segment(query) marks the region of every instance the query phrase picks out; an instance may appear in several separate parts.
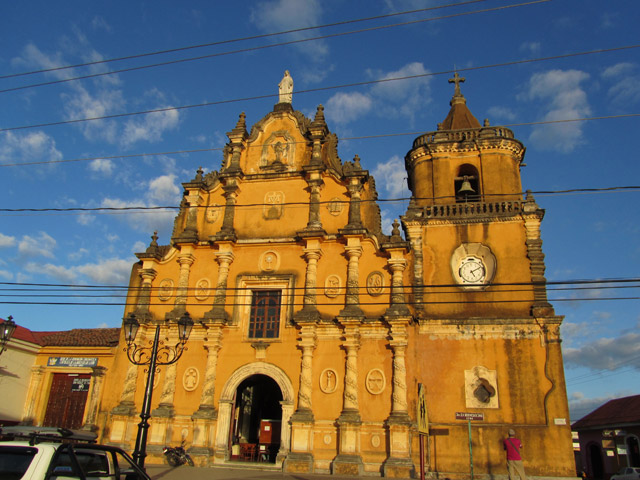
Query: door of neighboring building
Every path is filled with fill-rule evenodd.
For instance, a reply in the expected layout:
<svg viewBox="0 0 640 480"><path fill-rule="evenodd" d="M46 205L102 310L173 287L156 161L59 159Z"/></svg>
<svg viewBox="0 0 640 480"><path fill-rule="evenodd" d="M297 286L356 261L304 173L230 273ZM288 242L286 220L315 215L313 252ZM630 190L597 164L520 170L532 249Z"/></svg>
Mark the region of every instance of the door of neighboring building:
<svg viewBox="0 0 640 480"><path fill-rule="evenodd" d="M89 374L80 374L54 373L50 390L43 426L60 427L73 429L77 429L82 427L83 416L91 378Z"/></svg>
<svg viewBox="0 0 640 480"><path fill-rule="evenodd" d="M604 472L601 448L596 444L590 444L588 447L588 453L589 457L588 460L590 467L590 477L597 479L602 479L604 476Z"/></svg>
<svg viewBox="0 0 640 480"><path fill-rule="evenodd" d="M627 448L628 462L628 466L635 467L640 467L640 447L638 439L636 435L627 437L626 442Z"/></svg>

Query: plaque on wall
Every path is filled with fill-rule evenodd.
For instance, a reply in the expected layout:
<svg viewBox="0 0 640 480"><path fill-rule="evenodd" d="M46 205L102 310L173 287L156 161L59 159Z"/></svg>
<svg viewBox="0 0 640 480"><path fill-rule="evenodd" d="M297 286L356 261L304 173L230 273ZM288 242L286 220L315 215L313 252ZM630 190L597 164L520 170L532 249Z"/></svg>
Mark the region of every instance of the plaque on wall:
<svg viewBox="0 0 640 480"><path fill-rule="evenodd" d="M168 278L164 278L159 284L158 297L161 301L167 301L172 297L173 293L174 284L173 280Z"/></svg>
<svg viewBox="0 0 640 480"><path fill-rule="evenodd" d="M372 296L378 296L383 293L384 283L384 277L382 273L378 271L374 271L369 274L367 278L367 292Z"/></svg>
<svg viewBox="0 0 640 480"><path fill-rule="evenodd" d="M205 300L209 297L210 293L210 282L208 278L204 278L199 280L196 284L195 292L195 296L197 300Z"/></svg>
<svg viewBox="0 0 640 480"><path fill-rule="evenodd" d="M366 376L365 383L366 388L371 394L375 395L379 394L383 392L386 386L386 379L383 371L379 368L375 368L370 370Z"/></svg>
<svg viewBox="0 0 640 480"><path fill-rule="evenodd" d="M200 377L199 370L195 367L188 367L185 371L183 375L183 386L186 391L192 391L196 389L199 383L199 375Z"/></svg>
<svg viewBox="0 0 640 480"><path fill-rule="evenodd" d="M341 279L337 274L332 274L327 277L325 281L325 286L324 293L326 297L333 298L337 297L339 295L341 286Z"/></svg>

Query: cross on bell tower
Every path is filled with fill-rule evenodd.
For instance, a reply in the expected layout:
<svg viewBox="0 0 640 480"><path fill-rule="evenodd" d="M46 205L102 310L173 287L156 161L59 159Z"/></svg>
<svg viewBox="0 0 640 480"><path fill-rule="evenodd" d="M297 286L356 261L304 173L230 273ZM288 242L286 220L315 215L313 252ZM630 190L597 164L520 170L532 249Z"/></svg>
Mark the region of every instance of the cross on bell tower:
<svg viewBox="0 0 640 480"><path fill-rule="evenodd" d="M449 84L450 83L455 83L454 97L455 96L462 96L459 83L460 84L465 82L465 77L460 77L458 73L456 71L454 74L454 78L448 79Z"/></svg>

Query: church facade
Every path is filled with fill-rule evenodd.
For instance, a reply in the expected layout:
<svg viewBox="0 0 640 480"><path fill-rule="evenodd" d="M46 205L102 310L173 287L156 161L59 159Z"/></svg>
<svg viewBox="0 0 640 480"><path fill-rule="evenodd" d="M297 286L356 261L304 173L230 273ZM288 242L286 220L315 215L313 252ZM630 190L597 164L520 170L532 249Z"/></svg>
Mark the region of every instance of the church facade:
<svg viewBox="0 0 640 480"><path fill-rule="evenodd" d="M159 369L154 387L146 463L162 462L161 446L185 441L196 464L207 465L241 461L263 461L282 465L285 471L413 477L419 468L422 436L426 471L452 477L469 475L470 439L475 476L506 475L502 440L513 427L525 445L525 466L530 476L575 477L559 329L562 320L547 301L540 224L544 214L530 194L523 197L520 171L525 149L508 128L480 124L467 107L457 74L450 112L435 131L416 137L404 160L413 198L391 235L383 235L374 179L357 158L344 162L338 155L338 140L326 124L322 105L311 120L293 108L289 73L280 85L280 102L248 130L244 113L229 133L221 167L184 183L184 195L169 243L160 246L156 234L133 268L124 318L133 316L140 324L135 344L147 344L159 325L163 342L177 344L177 321L186 314L196 323L179 361ZM104 379L97 422L102 441L132 449L145 389L146 369L128 361L124 336Z"/></svg>

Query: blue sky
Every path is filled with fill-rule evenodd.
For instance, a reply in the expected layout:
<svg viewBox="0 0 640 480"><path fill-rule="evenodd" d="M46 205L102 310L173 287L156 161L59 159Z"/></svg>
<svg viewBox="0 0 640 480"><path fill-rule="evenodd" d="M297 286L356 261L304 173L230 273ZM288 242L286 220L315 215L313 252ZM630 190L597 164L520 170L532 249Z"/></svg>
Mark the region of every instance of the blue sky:
<svg viewBox="0 0 640 480"><path fill-rule="evenodd" d="M483 0L450 7L447 0L313 1L280 0L225 2L38 1L1 3L0 12L0 138L0 182L3 209L151 206L179 205L182 183L191 180L200 165L207 171L219 168L226 136L244 110L250 126L272 109L285 68L295 79L293 107L312 117L318 104L323 104L329 128L340 137L339 154L344 162L358 153L364 166L375 175L380 198L408 198L402 161L416 135L383 136L434 130L447 114L453 87L446 82L455 68L467 79L461 88L475 117L510 126L527 148L522 187L536 192L640 185L637 138L640 118L626 115L640 113L640 48L630 48L579 56L565 55L637 45L640 4L634 0L557 0L530 2ZM0 317L12 315L19 324L35 331L120 325L123 298L68 297L18 297L15 283L101 285L126 285L136 251L142 251L157 228L161 244L169 241L174 212L0 212L0 279L3 293ZM640 393L640 344L637 282L624 284L589 284L586 290L549 290L557 313L566 316L562 331L567 383L573 421L610 398ZM639 278L638 212L639 188L602 193L536 194L536 200L547 212L542 228L548 281ZM445 8L94 65L19 76L15 74L242 38L438 6ZM39 86L31 85L202 56L207 58ZM406 209L406 200L382 205L385 230ZM158 109L163 112L46 126L37 125ZM117 303L103 306L42 305L46 302L88 302ZM615 117L581 122L531 123L594 117ZM407 76L415 78L381 83L362 83ZM377 30L371 27L413 22ZM521 62L559 56L552 60Z"/></svg>

